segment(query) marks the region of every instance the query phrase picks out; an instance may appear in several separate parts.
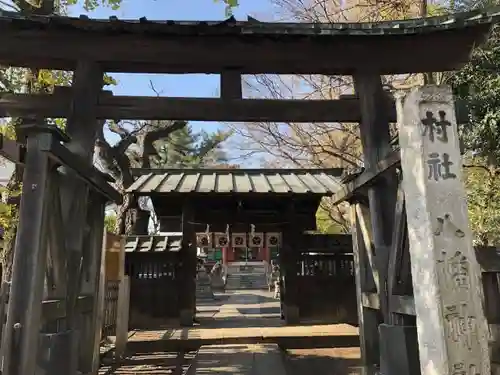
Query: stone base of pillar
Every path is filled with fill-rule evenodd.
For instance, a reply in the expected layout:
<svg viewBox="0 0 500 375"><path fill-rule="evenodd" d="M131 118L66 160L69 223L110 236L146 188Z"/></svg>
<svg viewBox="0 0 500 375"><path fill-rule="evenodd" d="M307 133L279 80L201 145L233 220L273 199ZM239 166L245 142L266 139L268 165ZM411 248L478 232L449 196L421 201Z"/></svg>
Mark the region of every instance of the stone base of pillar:
<svg viewBox="0 0 500 375"><path fill-rule="evenodd" d="M284 305L284 309L285 323L288 325L295 325L300 323L300 319L299 310L298 306L292 305Z"/></svg>
<svg viewBox="0 0 500 375"><path fill-rule="evenodd" d="M182 309L180 312L179 319L180 317L180 325L186 327L193 326L194 320L193 322L194 317L193 310L191 309Z"/></svg>
<svg viewBox="0 0 500 375"><path fill-rule="evenodd" d="M419 351L418 347L417 328L413 326L398 326L386 324L379 325L380 349L380 373L386 375L398 375L402 374L413 375L420 375Z"/></svg>

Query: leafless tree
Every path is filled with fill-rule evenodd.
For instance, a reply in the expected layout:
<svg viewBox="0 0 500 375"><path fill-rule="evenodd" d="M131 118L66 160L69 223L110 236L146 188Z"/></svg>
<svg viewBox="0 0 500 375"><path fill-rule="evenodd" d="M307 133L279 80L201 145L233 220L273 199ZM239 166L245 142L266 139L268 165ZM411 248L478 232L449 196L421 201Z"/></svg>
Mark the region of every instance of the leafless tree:
<svg viewBox="0 0 500 375"><path fill-rule="evenodd" d="M256 157L266 155L265 162L269 164L290 165L304 167L342 167L351 170L362 165L362 155L357 124L335 123L296 124L292 123L253 123L247 124L230 125L236 135L234 145L240 152L242 158ZM306 22L371 22L385 20L408 18L419 14L421 1L416 0L272 0L282 20ZM267 75L246 77L245 95L249 97L280 99L319 99L330 100L337 99L341 94L353 94L352 78L348 76L299 75L293 76ZM322 204L322 208L329 213L330 219L343 229L348 230L344 207L335 207L326 198ZM414 76L399 76L395 77L384 77L384 82L395 86L413 81Z"/></svg>

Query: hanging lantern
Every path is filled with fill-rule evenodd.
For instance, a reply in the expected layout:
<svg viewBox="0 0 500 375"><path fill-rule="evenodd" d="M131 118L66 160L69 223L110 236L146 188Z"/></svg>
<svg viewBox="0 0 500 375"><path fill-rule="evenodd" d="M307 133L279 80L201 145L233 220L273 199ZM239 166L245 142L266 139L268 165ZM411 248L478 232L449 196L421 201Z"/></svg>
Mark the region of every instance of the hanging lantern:
<svg viewBox="0 0 500 375"><path fill-rule="evenodd" d="M232 247L237 248L243 248L247 247L246 234L247 233L232 233Z"/></svg>
<svg viewBox="0 0 500 375"><path fill-rule="evenodd" d="M276 247L281 246L281 233L266 233L266 247Z"/></svg>

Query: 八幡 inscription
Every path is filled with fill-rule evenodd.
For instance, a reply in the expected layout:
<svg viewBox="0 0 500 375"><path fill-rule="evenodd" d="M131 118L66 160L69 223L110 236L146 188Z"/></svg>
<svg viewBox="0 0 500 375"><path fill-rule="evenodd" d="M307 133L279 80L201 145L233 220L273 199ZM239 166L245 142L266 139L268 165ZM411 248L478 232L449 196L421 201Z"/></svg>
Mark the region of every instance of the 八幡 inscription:
<svg viewBox="0 0 500 375"><path fill-rule="evenodd" d="M454 179L458 176L451 172L451 166L455 164L450 161L450 157L448 153L443 153L441 158L439 153L435 152L431 152L428 156L429 157L427 161L428 167L428 180L432 180L437 181L441 180Z"/></svg>
<svg viewBox="0 0 500 375"><path fill-rule="evenodd" d="M446 119L446 115L445 111L441 110L437 112L439 119L436 118L433 112L429 111L426 112L426 117L420 120L423 126L422 135L427 136L432 143L437 140L443 143L448 143L449 140L448 135L448 128L452 124Z"/></svg>
<svg viewBox="0 0 500 375"><path fill-rule="evenodd" d="M470 263L467 257L460 251L456 251L450 256L445 251L441 251L441 258L437 262L440 266L442 274L446 281L448 287L455 288L466 289L470 289Z"/></svg>
<svg viewBox="0 0 500 375"><path fill-rule="evenodd" d="M460 362L452 365L452 375L480 375L479 368L476 364L470 364L466 365L464 362Z"/></svg>
<svg viewBox="0 0 500 375"><path fill-rule="evenodd" d="M436 227L434 231L434 235L438 236L442 233L443 233L445 221L446 221L450 228L454 231L454 235L457 237L462 238L465 236L465 233L460 229L451 221L451 217L450 214L445 214L444 217L437 217L437 223Z"/></svg>
<svg viewBox="0 0 500 375"><path fill-rule="evenodd" d="M477 320L475 316L468 313L468 303L462 303L460 304L450 305L444 307L444 315L446 322L446 329L445 331L448 338L455 343L461 345L469 351L472 351L473 344L477 331Z"/></svg>

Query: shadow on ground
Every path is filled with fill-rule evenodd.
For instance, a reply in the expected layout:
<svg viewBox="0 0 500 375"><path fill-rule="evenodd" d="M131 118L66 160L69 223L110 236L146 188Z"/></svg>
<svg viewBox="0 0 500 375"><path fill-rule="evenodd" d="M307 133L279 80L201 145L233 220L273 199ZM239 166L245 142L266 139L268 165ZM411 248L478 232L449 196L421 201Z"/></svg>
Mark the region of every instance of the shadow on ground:
<svg viewBox="0 0 500 375"><path fill-rule="evenodd" d="M187 353L150 353L142 355L129 355L118 364L115 364L108 360L110 363L103 363L99 371L98 375L133 375L137 374L152 375L185 375L190 365L196 354L194 351Z"/></svg>
<svg viewBox="0 0 500 375"><path fill-rule="evenodd" d="M293 349L284 351L285 365L288 375L306 375L310 374L333 375L360 375L365 374L360 366L360 353L359 348L319 348L317 349Z"/></svg>
<svg viewBox="0 0 500 375"><path fill-rule="evenodd" d="M274 306L272 307L251 307L237 308L237 310L240 314L247 315L258 315L273 314L277 316L278 318L280 315L280 307L278 306Z"/></svg>
<svg viewBox="0 0 500 375"><path fill-rule="evenodd" d="M332 375L360 375L365 374L359 364L359 348L323 348L321 349L299 349L283 351L283 361L286 372L286 375L307 375L311 374ZM118 365L104 364L99 371L99 375L131 375L135 374L154 375L186 375L189 367L191 365L196 354L194 351L187 353L153 353L142 355L131 355L126 358ZM227 375L234 374L236 369L234 368L228 369ZM236 373L247 374L244 368L239 368ZM261 375L260 372L253 375ZM218 374L223 374L219 370Z"/></svg>

